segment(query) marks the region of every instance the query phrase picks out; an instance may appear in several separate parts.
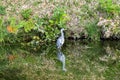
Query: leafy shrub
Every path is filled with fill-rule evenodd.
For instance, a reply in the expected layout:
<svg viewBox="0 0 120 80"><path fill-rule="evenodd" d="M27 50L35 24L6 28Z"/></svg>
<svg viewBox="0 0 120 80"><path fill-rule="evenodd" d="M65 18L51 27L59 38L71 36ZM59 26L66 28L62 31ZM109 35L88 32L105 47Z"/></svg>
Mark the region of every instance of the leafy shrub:
<svg viewBox="0 0 120 80"><path fill-rule="evenodd" d="M48 30L46 33L47 38L49 38L55 40L56 36L58 35L61 28L66 28L66 23L69 19L67 14L65 13L64 9L60 8L56 8L53 13L53 15L50 19L49 22L49 26L46 27L46 30ZM51 29L50 30L50 28L51 28ZM48 34L49 34L49 35L48 36Z"/></svg>
<svg viewBox="0 0 120 80"><path fill-rule="evenodd" d="M65 13L64 8L58 8L60 7L56 8L53 12L53 15L52 16L49 20L49 25L45 27L46 33L45 31L46 39L51 40L49 39L54 40L55 40L55 39L59 33L60 29L62 28L66 28L66 23L69 19L68 15Z"/></svg>
<svg viewBox="0 0 120 80"><path fill-rule="evenodd" d="M53 16L52 14L51 20L49 20L50 24L52 25L52 24L56 25L60 28L64 28L63 27L65 28L65 25L66 23L69 19L68 15L66 13L64 8L58 8L60 7L56 8L53 12Z"/></svg>
<svg viewBox="0 0 120 80"><path fill-rule="evenodd" d="M11 19L10 17L8 21L9 23L7 27L7 31L10 33L17 33L18 29L17 27L17 23L15 22L17 22L15 18L11 17Z"/></svg>
<svg viewBox="0 0 120 80"><path fill-rule="evenodd" d="M23 15L25 20L20 21L14 18L9 18L9 20L7 20L7 25L4 30L5 30L8 35L4 37L0 37L1 41L4 39L10 43L14 43L17 42L21 43L26 41L27 42L31 42L35 43L46 41L46 42L53 41L55 40L57 36L60 32L61 27L62 28L66 28L66 23L68 20L69 19L67 15L64 11L65 10L61 8L57 8L53 11L53 15L50 17L47 16L47 15L42 18L36 17L35 17L32 19L29 14L30 14L29 10L23 11ZM3 24L3 23L1 20L0 23L2 26L0 30L2 30ZM3 35L2 33L0 32Z"/></svg>
<svg viewBox="0 0 120 80"><path fill-rule="evenodd" d="M32 19L30 19L26 21L22 20L23 21L18 21L14 18L10 18L9 21L9 27L12 27L13 29L13 31L8 31L14 33L15 33L19 30L17 29L23 28L25 32L29 32L30 31L35 27L34 22L34 20Z"/></svg>
<svg viewBox="0 0 120 80"><path fill-rule="evenodd" d="M16 33L15 20L16 19L11 18L9 25L7 27L4 25L5 23L1 18L0 21L0 42L6 42L4 41L11 42L15 42L16 38L15 40L15 35L14 34Z"/></svg>
<svg viewBox="0 0 120 80"><path fill-rule="evenodd" d="M23 10L21 13L22 17L27 20L29 19L32 13L32 10L30 9L26 9L27 10Z"/></svg>
<svg viewBox="0 0 120 80"><path fill-rule="evenodd" d="M68 15L66 14L63 8L57 8L53 11L53 15L49 18L47 15L40 19L38 18L36 22L38 22L35 24L39 25L39 28L42 34L44 31L44 37L45 41L54 41L59 33L59 30L62 28L66 28L66 23L69 19Z"/></svg>
<svg viewBox="0 0 120 80"><path fill-rule="evenodd" d="M2 15L6 14L5 9L5 7L4 6L0 6L0 15Z"/></svg>

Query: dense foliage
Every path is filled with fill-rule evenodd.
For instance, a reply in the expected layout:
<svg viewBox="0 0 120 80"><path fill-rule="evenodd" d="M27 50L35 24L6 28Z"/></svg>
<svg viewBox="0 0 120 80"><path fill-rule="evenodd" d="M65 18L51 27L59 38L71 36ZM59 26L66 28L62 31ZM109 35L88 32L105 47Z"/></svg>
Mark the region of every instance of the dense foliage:
<svg viewBox="0 0 120 80"><path fill-rule="evenodd" d="M66 23L69 19L67 14L65 13L64 9L60 8L56 8L53 12L52 16L48 17L46 14L44 17L40 18L36 16L37 17L30 18L31 9L23 10L21 14L23 16L23 20L18 20L15 18L11 17L7 20L5 21L2 19L0 19L0 31L1 29L0 33L1 37L0 35L0 41L2 42L6 42L13 43L18 42L23 43L21 42L26 42L37 43L42 42L46 41L44 42L54 41L58 35L59 34L59 30L62 28L66 28ZM8 25L5 25L6 24Z"/></svg>

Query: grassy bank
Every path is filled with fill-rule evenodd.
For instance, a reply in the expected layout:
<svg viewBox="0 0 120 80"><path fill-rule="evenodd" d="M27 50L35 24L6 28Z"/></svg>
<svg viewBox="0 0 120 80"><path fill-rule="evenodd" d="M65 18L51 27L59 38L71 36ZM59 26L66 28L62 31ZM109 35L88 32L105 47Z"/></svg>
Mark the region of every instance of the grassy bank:
<svg viewBox="0 0 120 80"><path fill-rule="evenodd" d="M0 41L6 41L11 43L16 42L35 42L54 41L58 36L60 28L65 28L67 29L66 34L66 38L71 37L75 39L78 38L85 38L95 40L99 40L101 36L101 35L106 38L108 37L115 36L115 38L119 38L119 32L120 32L119 28L120 24L119 19L120 15L120 9L119 5L120 1L116 0L115 1L109 0L98 0L100 1L94 0L84 0L86 1L79 0L69 1L61 0L63 1L55 0L48 0L44 1L40 0L41 1L37 0L32 1L28 0L21 0L23 1L18 0L14 1L10 0L6 0L2 1L2 0L0 2L0 18L1 18L0 22L1 30L0 35L1 33ZM97 24L100 22L103 24L99 25L101 26L100 28ZM108 23L108 20L112 21ZM104 29L103 27L104 25L105 27ZM104 22L105 20L107 21L105 22ZM12 38L10 37L13 36ZM22 37L23 39L20 38ZM111 27L112 25L112 29Z"/></svg>

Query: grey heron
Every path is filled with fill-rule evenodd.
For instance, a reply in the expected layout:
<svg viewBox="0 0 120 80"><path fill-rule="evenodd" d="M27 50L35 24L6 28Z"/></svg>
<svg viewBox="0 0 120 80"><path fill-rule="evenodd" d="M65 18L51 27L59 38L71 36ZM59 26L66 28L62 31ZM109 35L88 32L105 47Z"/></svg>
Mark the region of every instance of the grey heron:
<svg viewBox="0 0 120 80"><path fill-rule="evenodd" d="M63 33L64 29L63 27L61 30L61 35L57 40L56 44L58 49L61 49L62 45L63 45L65 40L64 37L64 31Z"/></svg>

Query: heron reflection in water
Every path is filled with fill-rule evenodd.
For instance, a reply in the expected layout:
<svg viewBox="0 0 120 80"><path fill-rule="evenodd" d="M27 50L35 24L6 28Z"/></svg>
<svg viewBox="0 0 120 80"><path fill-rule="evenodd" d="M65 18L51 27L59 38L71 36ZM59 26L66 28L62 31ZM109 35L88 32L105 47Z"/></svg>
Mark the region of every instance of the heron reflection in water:
<svg viewBox="0 0 120 80"><path fill-rule="evenodd" d="M63 71L67 71L65 67L65 56L59 49L57 55L59 61L62 62L62 69Z"/></svg>

